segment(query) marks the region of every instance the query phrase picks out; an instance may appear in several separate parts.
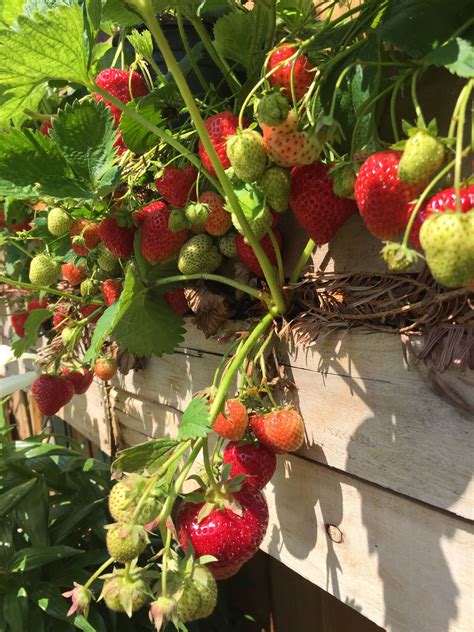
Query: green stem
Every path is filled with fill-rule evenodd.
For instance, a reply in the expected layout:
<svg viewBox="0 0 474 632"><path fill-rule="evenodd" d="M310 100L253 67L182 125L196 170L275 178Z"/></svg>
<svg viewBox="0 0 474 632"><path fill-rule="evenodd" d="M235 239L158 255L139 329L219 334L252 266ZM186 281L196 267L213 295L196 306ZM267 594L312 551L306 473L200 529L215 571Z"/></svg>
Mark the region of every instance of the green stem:
<svg viewBox="0 0 474 632"><path fill-rule="evenodd" d="M418 68L413 75L411 83L411 96L417 117L417 126L421 125L426 128L426 124L424 118L417 96L417 90L416 92L417 82L422 68Z"/></svg>
<svg viewBox="0 0 474 632"><path fill-rule="evenodd" d="M34 292L43 291L48 294L62 297L75 302L84 302L84 298L82 297L71 294L52 288L45 286L34 285L30 283L13 280L3 275L0 275L0 282L14 287L18 287L30 290ZM91 300L90 304L103 306L103 301L95 300Z"/></svg>
<svg viewBox="0 0 474 632"><path fill-rule="evenodd" d="M202 280L213 281L225 284L250 295L259 300L264 300L267 304L269 301L269 296L265 297L264 293L241 283L226 277L219 275L207 273L196 273L198 274L181 275L177 275L157 280L152 284L156 287L167 285L173 283L185 281Z"/></svg>
<svg viewBox="0 0 474 632"><path fill-rule="evenodd" d="M210 88L204 77L201 72L198 65L195 60L187 37L184 28L182 16L181 11L178 10L176 13L178 28L183 45L189 61L192 67L194 72L205 92L209 92Z"/></svg>
<svg viewBox="0 0 474 632"><path fill-rule="evenodd" d="M165 543L162 560L162 578L161 576L162 584L162 595L166 597L167 595L167 580L168 560L171 543L171 531L167 528L166 534L166 538Z"/></svg>
<svg viewBox="0 0 474 632"><path fill-rule="evenodd" d="M392 130L395 142L399 142L399 137L397 121L396 112L396 102L399 91L402 85L405 80L406 76L404 73L397 81L395 85L391 96L390 103L390 117Z"/></svg>
<svg viewBox="0 0 474 632"><path fill-rule="evenodd" d="M252 230L248 221L241 209L239 202L211 141L202 117L180 67L173 54L158 22L155 17L153 8L148 0L138 0L136 5L154 38L172 76L188 109L197 131L216 173L218 179L232 210L235 214L244 232L246 237L256 256L262 269L278 313L284 313L286 309L284 298L272 265Z"/></svg>
<svg viewBox="0 0 474 632"><path fill-rule="evenodd" d="M461 212L460 192L462 164L462 147L466 110L470 95L474 84L474 80L471 79L462 90L462 96L460 100L456 139L456 155L455 162L454 185L456 196L456 211Z"/></svg>
<svg viewBox="0 0 474 632"><path fill-rule="evenodd" d="M174 451L170 457L160 466L159 471L160 475L166 472L168 468L175 460L183 455L191 446L191 440L188 440L181 445L178 449Z"/></svg>
<svg viewBox="0 0 474 632"><path fill-rule="evenodd" d="M98 93L123 112L125 112L133 119L139 123L177 151L193 164L197 169L202 171L205 176L222 196L223 194L219 181L206 171L202 169L202 164L198 157L183 145L164 129L158 127L146 119L136 110L124 104L113 95L103 89L95 83L91 83L88 87L90 91Z"/></svg>
<svg viewBox="0 0 474 632"><path fill-rule="evenodd" d="M108 560L101 565L87 581L84 586L84 588L88 588L102 573L105 570L114 562L113 558L109 558Z"/></svg>
<svg viewBox="0 0 474 632"><path fill-rule="evenodd" d="M225 60L220 56L213 43L205 27L199 18L193 16L190 20L210 56L223 75L230 88L233 91L238 90L242 87L240 83L232 70Z"/></svg>
<svg viewBox="0 0 474 632"><path fill-rule="evenodd" d="M268 232L275 254L277 262L278 275L280 284L283 286L285 281L284 268L280 248L276 239L274 233L271 228Z"/></svg>
<svg viewBox="0 0 474 632"><path fill-rule="evenodd" d="M297 262L295 267L291 275L289 280L289 284L293 284L297 282L303 269L312 253L313 250L316 244L311 238L307 243Z"/></svg>
<svg viewBox="0 0 474 632"><path fill-rule="evenodd" d="M256 342L269 326L274 318L271 314L266 314L249 335L236 354L230 366L222 377L217 394L211 406L210 413L211 422L214 422L224 403L226 395L235 376L245 358Z"/></svg>
<svg viewBox="0 0 474 632"><path fill-rule="evenodd" d="M208 481L214 491L217 495L217 496L221 495L221 492L215 478L210 460L208 439L206 438L204 441L202 450L203 452L203 457L205 470L207 475Z"/></svg>

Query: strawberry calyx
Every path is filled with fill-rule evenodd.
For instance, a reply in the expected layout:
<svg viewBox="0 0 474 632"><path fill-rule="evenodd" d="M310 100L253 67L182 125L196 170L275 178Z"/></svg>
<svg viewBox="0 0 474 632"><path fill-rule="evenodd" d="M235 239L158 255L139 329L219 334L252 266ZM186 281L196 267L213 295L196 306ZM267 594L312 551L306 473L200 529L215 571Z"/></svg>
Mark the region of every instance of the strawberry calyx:
<svg viewBox="0 0 474 632"><path fill-rule="evenodd" d="M405 270L416 263L419 259L423 259L423 255L415 250L398 242L386 241L381 251L381 255L387 264L390 270L398 272Z"/></svg>

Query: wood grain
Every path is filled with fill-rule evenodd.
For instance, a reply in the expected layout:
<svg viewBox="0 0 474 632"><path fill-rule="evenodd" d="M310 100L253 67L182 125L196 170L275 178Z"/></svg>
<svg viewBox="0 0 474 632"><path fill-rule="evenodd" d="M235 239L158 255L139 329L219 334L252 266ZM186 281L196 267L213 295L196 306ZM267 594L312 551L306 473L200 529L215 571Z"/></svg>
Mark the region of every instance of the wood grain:
<svg viewBox="0 0 474 632"><path fill-rule="evenodd" d="M321 465L309 462L296 456L279 458L276 476L265 490L271 517L271 526L262 547L268 553L390 632L469 632L472 628L473 605L472 600L474 558L472 544L472 526L450 515L436 511ZM333 541L327 534L327 525L332 525Z"/></svg>

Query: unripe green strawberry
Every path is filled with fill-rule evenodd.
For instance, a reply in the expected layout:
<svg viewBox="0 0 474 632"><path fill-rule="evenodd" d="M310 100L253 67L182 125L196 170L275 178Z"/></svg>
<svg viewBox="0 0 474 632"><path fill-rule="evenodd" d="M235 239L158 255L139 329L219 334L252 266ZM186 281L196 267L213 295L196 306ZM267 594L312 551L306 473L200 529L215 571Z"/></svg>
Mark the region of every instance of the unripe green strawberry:
<svg viewBox="0 0 474 632"><path fill-rule="evenodd" d="M225 256L232 259L237 257L237 252L235 239L236 235L233 231L231 231L219 239L218 246L221 253Z"/></svg>
<svg viewBox="0 0 474 632"><path fill-rule="evenodd" d="M48 229L51 234L55 236L62 236L68 232L72 224L72 220L69 216L63 209L57 207L50 210L47 217L47 223Z"/></svg>
<svg viewBox="0 0 474 632"><path fill-rule="evenodd" d="M61 339L64 346L67 347L73 340L76 334L77 330L75 327L64 327L64 328L61 332Z"/></svg>
<svg viewBox="0 0 474 632"><path fill-rule="evenodd" d="M267 207L263 214L259 218L252 221L250 219L249 223L255 235L258 240L262 239L268 231L272 224L273 217L270 211ZM238 219L236 215L232 213L232 223L239 233L245 236Z"/></svg>
<svg viewBox="0 0 474 632"><path fill-rule="evenodd" d="M344 198L349 198L354 199L354 187L356 179L356 174L353 167L350 165L346 165L335 170L331 175L333 179L333 190L336 196Z"/></svg>
<svg viewBox="0 0 474 632"><path fill-rule="evenodd" d="M100 243L97 249L98 253L97 262L100 268L106 272L110 272L114 271L118 263L118 259L106 248L104 244Z"/></svg>
<svg viewBox="0 0 474 632"><path fill-rule="evenodd" d="M399 165L398 176L401 181L410 184L414 184L426 180L436 172L442 166L445 155L445 150L443 144L436 138L424 130L420 130L407 140L405 146Z"/></svg>
<svg viewBox="0 0 474 632"><path fill-rule="evenodd" d="M264 124L274 126L282 124L287 118L289 112L290 106L287 98L279 92L273 92L263 96L257 103L256 108L256 113L257 119L260 125Z"/></svg>
<svg viewBox="0 0 474 632"><path fill-rule="evenodd" d="M179 620L183 622L187 622L195 620L201 617L196 617L196 614L199 610L201 601L199 591L192 581L186 582L181 591L179 598L177 598L177 603L176 614Z"/></svg>
<svg viewBox="0 0 474 632"><path fill-rule="evenodd" d="M189 222L186 215L184 211L180 209L173 209L170 213L168 224L169 229L174 233L189 229Z"/></svg>
<svg viewBox="0 0 474 632"><path fill-rule="evenodd" d="M95 292L96 287L96 283L91 279L86 279L80 283L80 290L81 296L85 297L92 296Z"/></svg>
<svg viewBox="0 0 474 632"><path fill-rule="evenodd" d="M139 525L129 525L118 523L119 524L110 525L107 531L106 541L107 547L110 557L119 562L124 563L130 562L141 554L145 549L149 541L147 533L143 527Z"/></svg>
<svg viewBox="0 0 474 632"><path fill-rule="evenodd" d="M149 478L133 474L115 484L109 494L109 510L111 515L117 522L126 523L130 523L136 507L140 499L145 488L149 482ZM163 503L163 499L152 492L141 505L139 511L138 515L133 518L133 523L141 525L145 525L157 518L162 508Z"/></svg>
<svg viewBox="0 0 474 632"><path fill-rule="evenodd" d="M209 206L203 203L197 202L198 203L189 204L185 210L185 214L188 220L192 224L197 225L201 225L208 219L210 212Z"/></svg>
<svg viewBox="0 0 474 632"><path fill-rule="evenodd" d="M142 569L135 568L133 569L114 569L113 573L106 576L100 598L104 600L108 608L115 612L126 613L130 618L134 612L142 608L148 600L149 592L149 588L142 576Z"/></svg>
<svg viewBox="0 0 474 632"><path fill-rule="evenodd" d="M193 578L194 584L198 589L200 596L201 603L197 613L197 618L206 618L210 616L216 607L218 591L216 581L212 573L207 566L200 565L194 567Z"/></svg>
<svg viewBox="0 0 474 632"><path fill-rule="evenodd" d="M50 286L56 283L58 279L60 270L60 265L44 254L41 254L34 257L31 261L30 265L29 278L32 284L40 286Z"/></svg>
<svg viewBox="0 0 474 632"><path fill-rule="evenodd" d="M259 182L266 196L266 200L269 206L276 212L281 213L287 210L289 204L289 200L291 185L291 179L288 171L279 167L270 167L265 172Z"/></svg>
<svg viewBox="0 0 474 632"><path fill-rule="evenodd" d="M459 287L467 284L474 276L474 210L464 213L451 212L449 210L443 213L434 213L425 220L420 229L420 242L425 254L426 261L434 278L439 283L447 287Z"/></svg>
<svg viewBox="0 0 474 632"><path fill-rule="evenodd" d="M263 138L256 130L247 129L227 138L227 155L237 177L244 182L250 183L255 181L261 177L265 169L267 161L267 157L264 146Z"/></svg>
<svg viewBox="0 0 474 632"><path fill-rule="evenodd" d="M208 273L212 272L218 268L222 261L222 256L214 245L212 240L207 234L201 234L193 237L183 245L180 251L178 259L178 268L182 274Z"/></svg>

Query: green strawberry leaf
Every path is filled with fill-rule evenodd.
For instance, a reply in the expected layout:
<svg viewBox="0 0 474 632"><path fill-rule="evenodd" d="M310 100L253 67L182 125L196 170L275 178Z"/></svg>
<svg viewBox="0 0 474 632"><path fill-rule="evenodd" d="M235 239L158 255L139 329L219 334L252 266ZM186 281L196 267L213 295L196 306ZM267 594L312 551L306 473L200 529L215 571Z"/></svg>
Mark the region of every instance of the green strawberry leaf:
<svg viewBox="0 0 474 632"><path fill-rule="evenodd" d="M47 309L35 309L30 314L25 325L25 333L24 337L15 342L12 346L15 356L19 357L26 352L29 347L33 346L36 342L38 337L38 333L41 323L50 318L53 314L53 312Z"/></svg>
<svg viewBox="0 0 474 632"><path fill-rule="evenodd" d="M2 97L0 103L0 123L5 124L11 118L17 121L25 120L24 108L40 100L46 91L48 81L55 80L85 84L89 81L87 64L88 60L88 51L84 44L84 23L82 7L74 1L71 5L61 4L43 13L36 13L33 17L19 15L15 29L11 28L0 31L0 86L2 90ZM12 99L16 110L12 110Z"/></svg>
<svg viewBox="0 0 474 632"><path fill-rule="evenodd" d="M264 192L260 187L254 184L245 183L235 176L232 169L228 168L227 173L231 180L234 191L238 199L243 212L250 224L265 216L267 209ZM230 204L226 204L226 208L231 211Z"/></svg>
<svg viewBox="0 0 474 632"><path fill-rule="evenodd" d="M184 330L182 326L183 321L169 306L165 299L161 296L157 296L142 287L135 295L133 301L121 318L114 330L113 334L119 346L141 357L160 356L166 353L172 353L176 347L183 339Z"/></svg>
<svg viewBox="0 0 474 632"><path fill-rule="evenodd" d="M143 443L126 449L119 452L117 458L112 465L112 473L118 475L124 472L129 473L137 472L141 473L146 471L150 473L156 471L165 461L170 453L179 443L179 441L165 438L160 438Z"/></svg>
<svg viewBox="0 0 474 632"><path fill-rule="evenodd" d="M105 340L112 332L133 301L137 291L137 284L135 275L131 266L127 270L122 291L118 300L106 309L98 321L95 328L91 343L84 357L84 361L93 364L99 354Z"/></svg>
<svg viewBox="0 0 474 632"><path fill-rule="evenodd" d="M121 0L106 0L102 10L103 19L112 23L123 27L132 26L142 23L143 19L139 14L134 12L131 7Z"/></svg>
<svg viewBox="0 0 474 632"><path fill-rule="evenodd" d="M390 43L400 50L415 58L423 57L438 47L441 43L445 42L461 27L472 18L472 0L456 0L456 2L448 2L444 0L398 0L389 3L383 15L381 24L377 31L381 41Z"/></svg>
<svg viewBox="0 0 474 632"><path fill-rule="evenodd" d="M120 131L124 142L129 149L133 152L139 154L143 153L157 144L158 138L154 133L144 127L130 116L127 112L123 112L120 122ZM135 107L136 111L148 121L157 126L162 126L164 119L162 112L163 101L161 97L154 93L140 99L136 102L130 102L129 107Z"/></svg>
<svg viewBox="0 0 474 632"><path fill-rule="evenodd" d="M473 42L474 38L469 41L463 37L457 37L456 39L449 42L445 45L436 49L425 58L426 63L438 66L444 66L452 73L464 78L472 78L474 75L474 47Z"/></svg>
<svg viewBox="0 0 474 632"><path fill-rule="evenodd" d="M181 422L178 434L178 438L181 440L194 439L207 436L211 430L210 418L208 408L208 403L203 398L193 398L184 412Z"/></svg>
<svg viewBox="0 0 474 632"><path fill-rule="evenodd" d="M114 165L116 158L116 153L113 146L116 140L114 122L109 109L102 102L98 103L92 100L83 102L76 100L72 105L67 104L63 110L59 110L57 117L54 121L51 136L78 178L84 181L90 189L99 191L104 185L109 185L117 181L118 175L118 170Z"/></svg>
<svg viewBox="0 0 474 632"><path fill-rule="evenodd" d="M91 199L91 193L85 189L83 185L74 178L64 158L52 139L26 129L22 131L15 129L11 129L7 132L0 132L0 195L6 196L11 195L19 199L34 198L41 194L58 199L70 198L77 199Z"/></svg>
<svg viewBox="0 0 474 632"><path fill-rule="evenodd" d="M153 52L153 42L152 37L150 31L146 30L142 32L137 31L139 30L134 29L127 39L133 47L137 53L142 55L146 59L152 58Z"/></svg>

